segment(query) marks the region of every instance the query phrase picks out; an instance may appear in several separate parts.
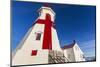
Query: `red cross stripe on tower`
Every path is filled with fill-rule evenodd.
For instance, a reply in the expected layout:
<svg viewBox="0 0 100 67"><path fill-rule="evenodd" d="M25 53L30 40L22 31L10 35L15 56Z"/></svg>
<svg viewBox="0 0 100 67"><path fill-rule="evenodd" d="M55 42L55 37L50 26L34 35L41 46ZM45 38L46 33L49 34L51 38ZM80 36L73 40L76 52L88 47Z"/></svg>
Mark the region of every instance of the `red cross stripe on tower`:
<svg viewBox="0 0 100 67"><path fill-rule="evenodd" d="M38 19L36 22L36 23L41 24L45 24L44 33L43 41L42 48L43 49L47 49L52 50L52 35L51 28L55 26L55 24L51 21L51 17L50 14L46 14L46 16L45 20L41 19ZM31 56L36 56L37 54L37 50L32 50Z"/></svg>
<svg viewBox="0 0 100 67"><path fill-rule="evenodd" d="M37 20L36 24L37 23L41 24L45 24L44 33L43 42L42 49L47 49L52 50L52 36L51 27L53 27L54 26L52 20L51 22L51 18L50 14L46 14L46 16L45 20L41 19Z"/></svg>

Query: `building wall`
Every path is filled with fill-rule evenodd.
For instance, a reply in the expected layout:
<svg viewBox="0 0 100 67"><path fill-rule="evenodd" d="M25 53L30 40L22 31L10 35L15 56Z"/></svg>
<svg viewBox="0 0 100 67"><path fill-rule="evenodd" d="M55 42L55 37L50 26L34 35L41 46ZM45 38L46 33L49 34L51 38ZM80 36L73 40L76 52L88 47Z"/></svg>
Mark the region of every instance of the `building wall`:
<svg viewBox="0 0 100 67"><path fill-rule="evenodd" d="M63 52L64 50L64 55L69 61L67 62L75 62L75 58L73 50L73 48L68 48L70 49L64 49Z"/></svg>
<svg viewBox="0 0 100 67"><path fill-rule="evenodd" d="M16 53L13 58L12 64L15 65L19 65L34 64L40 64L49 63L48 58L48 52L49 54L48 50L43 50L42 47L43 37L44 29L44 25L42 24L37 24L32 28L33 29L28 31L32 31L28 34L26 34L30 36L26 36L28 37L23 39L26 39L22 41L24 42L20 44L22 45L21 48L16 51ZM61 50L58 38L56 30L53 28L52 29L52 50L61 51L62 53L62 50ZM36 33L38 32L42 34L41 37L42 38L38 41L37 39L36 41ZM33 50L37 50L37 55L35 56L31 56L32 49Z"/></svg>
<svg viewBox="0 0 100 67"><path fill-rule="evenodd" d="M73 48L75 57L75 60L76 62L85 61L85 58L82 56L84 55L82 51L77 44L77 42Z"/></svg>
<svg viewBox="0 0 100 67"><path fill-rule="evenodd" d="M69 59L69 62L76 62L85 61L85 59L83 55L84 55L82 51L77 44L76 42L75 45L71 48L64 49L64 53L65 57Z"/></svg>
<svg viewBox="0 0 100 67"><path fill-rule="evenodd" d="M12 65L22 65L35 64L47 64L48 62L48 50L38 50L38 52L36 56L31 56L31 52L27 52L29 51L25 52L21 51L23 50L19 50L16 55L14 59L13 60Z"/></svg>
<svg viewBox="0 0 100 67"><path fill-rule="evenodd" d="M37 49L40 50L42 49L43 35L44 31L44 24L35 24L33 28L33 29L29 35L26 39L26 42L25 40L22 48L23 50L27 50L26 49L33 50L31 49L37 50ZM37 33L41 33L41 39L40 40L36 40L36 37ZM30 49L29 49L29 48L30 48Z"/></svg>
<svg viewBox="0 0 100 67"><path fill-rule="evenodd" d="M34 64L39 64L48 63L48 50L42 50L43 35L44 29L44 25L42 24L36 24L28 35L30 35L26 38L27 39L23 41L22 46L19 50L18 48L14 56L13 57L12 64L15 65L19 65ZM41 39L40 40L36 40L36 33L39 32L41 33ZM38 50L37 53L37 55L35 56L31 56L32 49L33 50Z"/></svg>
<svg viewBox="0 0 100 67"><path fill-rule="evenodd" d="M62 50L60 46L59 39L58 38L56 28L55 30L52 26L52 50L57 50L62 52Z"/></svg>

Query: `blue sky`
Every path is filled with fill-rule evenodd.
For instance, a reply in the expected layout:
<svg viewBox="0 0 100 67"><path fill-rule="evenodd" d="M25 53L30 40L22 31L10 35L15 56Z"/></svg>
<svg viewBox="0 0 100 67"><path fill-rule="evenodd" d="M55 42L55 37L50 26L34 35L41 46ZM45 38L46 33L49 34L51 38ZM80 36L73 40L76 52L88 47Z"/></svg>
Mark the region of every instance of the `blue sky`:
<svg viewBox="0 0 100 67"><path fill-rule="evenodd" d="M96 15L96 7L94 6L77 5L73 5L65 4L67 5L61 4L49 4L49 6L53 9L56 14L56 20L55 18L56 28L58 35L60 41L61 47L65 45L67 45L73 42L73 40L76 40L80 47L82 49L86 56L95 56L95 31ZM28 2L23 2L13 1L12 4L12 9L11 13L12 21L12 49L14 50L22 39L28 30L32 25L39 15L37 11L40 7L44 5L44 3Z"/></svg>

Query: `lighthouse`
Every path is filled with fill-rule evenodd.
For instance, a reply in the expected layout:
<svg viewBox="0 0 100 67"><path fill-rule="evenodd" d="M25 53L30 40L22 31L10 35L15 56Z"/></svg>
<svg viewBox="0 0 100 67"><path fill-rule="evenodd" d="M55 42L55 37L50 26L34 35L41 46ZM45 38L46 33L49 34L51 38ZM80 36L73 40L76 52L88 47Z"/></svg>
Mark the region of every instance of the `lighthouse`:
<svg viewBox="0 0 100 67"><path fill-rule="evenodd" d="M21 65L36 64L41 64L56 63L62 63L66 61L64 57L64 55L59 43L59 38L58 40L57 32L55 26L55 14L56 16L55 12L49 7L47 6L43 6L37 11L39 12L39 16L36 20L32 26L28 31L24 37L21 41L20 43L14 52L12 58L13 56L12 61L12 65Z"/></svg>

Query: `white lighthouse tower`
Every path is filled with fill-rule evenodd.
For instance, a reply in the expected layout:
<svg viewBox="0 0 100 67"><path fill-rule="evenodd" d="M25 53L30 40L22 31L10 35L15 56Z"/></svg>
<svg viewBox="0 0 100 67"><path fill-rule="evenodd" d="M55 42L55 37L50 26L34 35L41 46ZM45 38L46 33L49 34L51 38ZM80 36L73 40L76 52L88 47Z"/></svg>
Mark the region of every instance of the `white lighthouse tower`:
<svg viewBox="0 0 100 67"><path fill-rule="evenodd" d="M63 55L62 48L61 50L57 34L55 27L55 21L54 23L55 17L55 13L50 7L44 6L40 8L39 11L39 16L35 22L35 23L29 30L21 42L18 46L13 55L12 61L12 65L21 65L36 64L43 64L54 63L63 62L66 60L61 57L65 57Z"/></svg>

